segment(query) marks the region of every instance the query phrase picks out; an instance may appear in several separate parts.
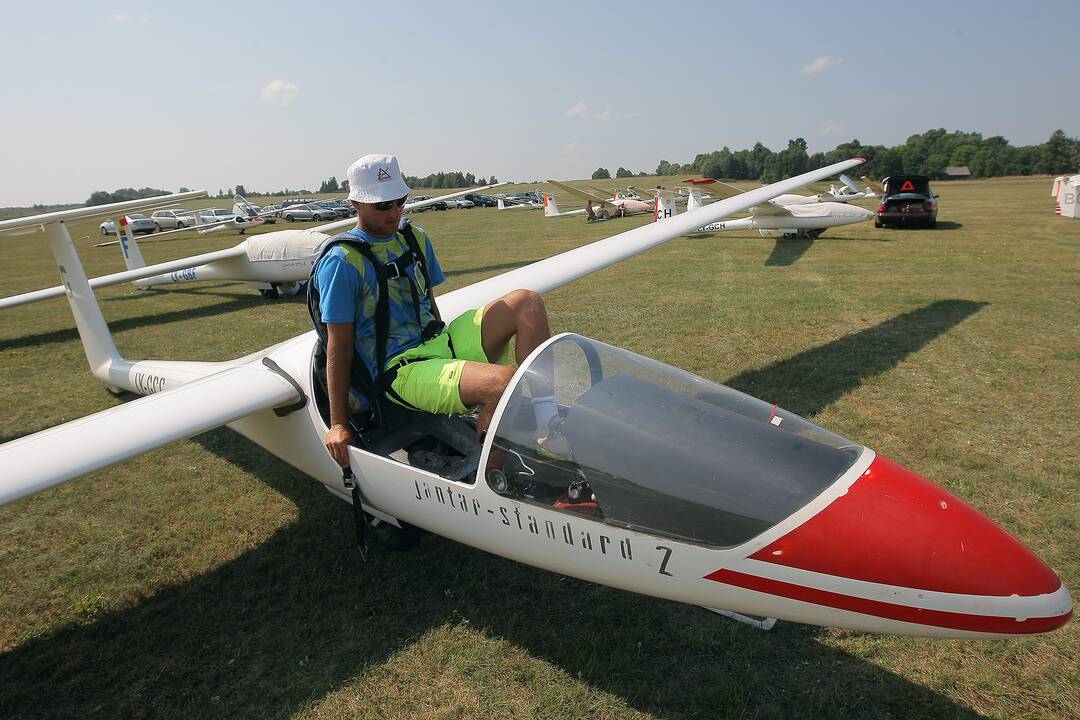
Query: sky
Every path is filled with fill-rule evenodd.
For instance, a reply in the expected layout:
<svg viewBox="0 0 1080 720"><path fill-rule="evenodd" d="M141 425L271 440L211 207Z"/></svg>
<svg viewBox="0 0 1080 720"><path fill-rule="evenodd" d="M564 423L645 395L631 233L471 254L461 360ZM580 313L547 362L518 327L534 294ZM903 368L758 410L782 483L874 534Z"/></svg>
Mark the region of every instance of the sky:
<svg viewBox="0 0 1080 720"><path fill-rule="evenodd" d="M864 144L899 145L911 134L938 127L1004 136L1015 145L1043 143L1056 128L1080 137L1080 92L1071 63L1080 44L1080 16L1047 4L1028 5L993 1L920 4L893 2L631 2L320 2L69 2L39 0L4 5L0 33L0 207L83 202L93 191L133 187L227 189L241 183L251 192L317 186L327 177L342 179L350 162L368 152L395 153L409 176L454 170L518 181L586 178L598 167L653 171L661 159L685 164L700 152L751 147L757 141L781 151L791 138L804 137L813 153L856 138Z"/></svg>

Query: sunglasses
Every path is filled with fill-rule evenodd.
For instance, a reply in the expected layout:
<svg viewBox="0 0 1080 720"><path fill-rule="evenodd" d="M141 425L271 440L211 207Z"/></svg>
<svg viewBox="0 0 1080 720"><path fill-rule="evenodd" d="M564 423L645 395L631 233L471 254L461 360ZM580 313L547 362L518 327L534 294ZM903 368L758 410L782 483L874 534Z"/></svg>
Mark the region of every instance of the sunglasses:
<svg viewBox="0 0 1080 720"><path fill-rule="evenodd" d="M396 200L376 202L372 204L374 208L379 211L386 211L395 206L401 208L408 202L408 195Z"/></svg>

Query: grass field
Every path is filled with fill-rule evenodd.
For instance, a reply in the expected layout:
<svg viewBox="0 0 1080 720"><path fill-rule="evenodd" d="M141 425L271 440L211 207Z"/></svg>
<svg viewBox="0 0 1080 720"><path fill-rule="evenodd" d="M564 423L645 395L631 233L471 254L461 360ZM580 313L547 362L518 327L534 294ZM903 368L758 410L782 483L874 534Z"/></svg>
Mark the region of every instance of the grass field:
<svg viewBox="0 0 1080 720"><path fill-rule="evenodd" d="M1056 633L1017 641L959 642L878 636L782 623L766 634L692 607L646 598L531 569L431 535L410 553L378 552L364 565L353 548L351 510L306 477L225 428L183 441L0 509L0 717L426 718L1080 718L1080 625L1075 621ZM571 330L648 355L786 407L915 469L986 512L1053 566L1075 593L1080 579L1080 225L1054 216L1048 178L938 183L942 206L938 230L875 229L868 223L828 231L816 241L776 241L748 233L682 238L548 294L554 329ZM310 328L302 301L267 301L241 283L141 292L124 285L98 293L121 352L129 358L225 359L254 351ZM0 326L0 440L6 441L118 404L89 374L66 302L59 299L5 311ZM452 289L642 223L642 217L588 225L579 218L544 220L539 212L475 209L416 215L432 236ZM53 285L58 278L42 235L4 238L0 296ZM96 220L71 227L90 276L121 269L118 250L90 248L99 239ZM241 238L211 235L142 246L149 263L224 247Z"/></svg>

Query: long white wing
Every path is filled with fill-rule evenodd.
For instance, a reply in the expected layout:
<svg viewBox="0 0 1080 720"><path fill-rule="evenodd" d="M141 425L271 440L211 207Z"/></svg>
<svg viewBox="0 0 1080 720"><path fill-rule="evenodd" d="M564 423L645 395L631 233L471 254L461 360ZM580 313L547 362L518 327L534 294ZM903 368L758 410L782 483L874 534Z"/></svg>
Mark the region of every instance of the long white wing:
<svg viewBox="0 0 1080 720"><path fill-rule="evenodd" d="M228 423L256 411L282 405L298 399L297 391L287 380L261 365L250 364L223 371L172 390L149 396L4 444L0 448L0 497L1 505L161 446Z"/></svg>
<svg viewBox="0 0 1080 720"><path fill-rule="evenodd" d="M180 201L197 198L207 195L205 190L188 192L102 205L94 207L81 207L68 210L18 218L11 220L0 222L0 234L20 235L39 231L43 222L61 221L73 219L83 220L125 213L129 211L143 209L156 209L173 205Z"/></svg>
<svg viewBox="0 0 1080 720"><path fill-rule="evenodd" d="M651 223L528 265L440 296L438 300L441 313L447 322L468 309L478 307L515 289L522 288L545 292L674 238L694 232L699 228L766 202L771 198L864 163L862 157L838 163L770 185L740 193L735 196L656 223Z"/></svg>
<svg viewBox="0 0 1080 720"><path fill-rule="evenodd" d="M604 205L610 204L612 198L608 197L602 197L597 194L589 192L568 184L553 180L547 181L571 194L581 198L587 200Z"/></svg>
<svg viewBox="0 0 1080 720"><path fill-rule="evenodd" d="M179 439L228 423L254 412L298 400L298 393L287 380L258 365L244 364L197 380L177 388L16 440L0 446L0 505ZM749 192L657 223L651 223L529 265L441 296L439 305L447 322L471 307L477 307L517 288L547 291L715 221L747 209L777 195L863 163L862 159L853 159ZM77 305L94 302L82 297L86 281L76 257L72 271L79 290L72 299L73 309L78 313ZM62 262L62 244L53 242L58 262ZM107 336L99 311L98 322Z"/></svg>

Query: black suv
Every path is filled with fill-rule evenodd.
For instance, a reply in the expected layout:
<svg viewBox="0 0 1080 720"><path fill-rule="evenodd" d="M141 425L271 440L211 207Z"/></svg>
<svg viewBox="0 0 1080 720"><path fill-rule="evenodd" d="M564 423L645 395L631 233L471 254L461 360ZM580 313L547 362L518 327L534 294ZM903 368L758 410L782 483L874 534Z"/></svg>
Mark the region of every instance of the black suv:
<svg viewBox="0 0 1080 720"><path fill-rule="evenodd" d="M879 228L889 224L912 225L916 224L931 228L936 226L938 207L937 197L930 188L928 176L916 175L887 176L882 182L883 192L875 216L875 227Z"/></svg>

